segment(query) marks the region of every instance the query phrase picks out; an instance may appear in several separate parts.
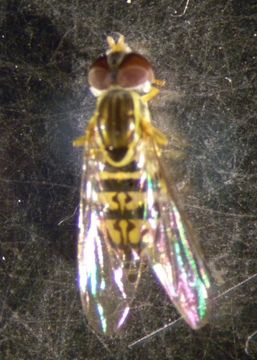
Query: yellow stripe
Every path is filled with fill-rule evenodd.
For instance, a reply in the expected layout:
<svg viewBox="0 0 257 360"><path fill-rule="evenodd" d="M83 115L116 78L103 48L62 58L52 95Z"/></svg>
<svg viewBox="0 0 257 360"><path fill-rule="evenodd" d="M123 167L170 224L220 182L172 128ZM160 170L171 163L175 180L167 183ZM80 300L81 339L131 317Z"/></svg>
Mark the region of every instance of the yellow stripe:
<svg viewBox="0 0 257 360"><path fill-rule="evenodd" d="M140 179L142 175L143 174L139 171L135 172L100 172L99 175L100 179L103 180L113 180L111 179L117 180L121 180L136 179Z"/></svg>
<svg viewBox="0 0 257 360"><path fill-rule="evenodd" d="M109 209L112 210L128 211L136 210L138 207L143 206L146 200L145 197L146 197L145 193L139 192L123 192L119 193L115 192L101 192L97 194L98 198L98 202L101 204L106 205L108 204ZM127 200L127 197L129 197L130 201Z"/></svg>

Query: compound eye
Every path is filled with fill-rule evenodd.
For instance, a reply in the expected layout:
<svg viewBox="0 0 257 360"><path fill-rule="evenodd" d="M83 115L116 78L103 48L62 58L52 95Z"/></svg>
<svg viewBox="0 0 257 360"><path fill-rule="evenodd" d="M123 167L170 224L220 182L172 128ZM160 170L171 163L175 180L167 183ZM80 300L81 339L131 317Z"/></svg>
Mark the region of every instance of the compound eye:
<svg viewBox="0 0 257 360"><path fill-rule="evenodd" d="M108 89L111 85L112 81L112 75L107 60L107 56L103 56L99 57L92 65L89 71L88 75L88 79L90 86L98 90L104 90Z"/></svg>
<svg viewBox="0 0 257 360"><path fill-rule="evenodd" d="M147 59L140 55L136 53L128 53L124 58L119 67L117 74L117 82L121 87L126 88L134 88L142 86L147 83L152 83L154 79L154 73L152 67L150 63Z"/></svg>

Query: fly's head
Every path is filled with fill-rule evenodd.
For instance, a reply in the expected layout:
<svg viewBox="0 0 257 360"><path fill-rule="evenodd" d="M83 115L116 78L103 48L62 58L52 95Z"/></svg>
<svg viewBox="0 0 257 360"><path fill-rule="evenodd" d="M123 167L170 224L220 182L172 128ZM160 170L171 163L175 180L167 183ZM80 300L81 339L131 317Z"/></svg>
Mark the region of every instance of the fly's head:
<svg viewBox="0 0 257 360"><path fill-rule="evenodd" d="M90 68L88 78L91 90L94 95L98 96L103 92L114 86L117 86L127 90L135 90L143 93L147 93L151 90L151 86L155 78L151 63L143 56L132 51L126 43L123 35L121 35L116 43L112 37L107 37L107 40L109 47L105 54L97 58Z"/></svg>

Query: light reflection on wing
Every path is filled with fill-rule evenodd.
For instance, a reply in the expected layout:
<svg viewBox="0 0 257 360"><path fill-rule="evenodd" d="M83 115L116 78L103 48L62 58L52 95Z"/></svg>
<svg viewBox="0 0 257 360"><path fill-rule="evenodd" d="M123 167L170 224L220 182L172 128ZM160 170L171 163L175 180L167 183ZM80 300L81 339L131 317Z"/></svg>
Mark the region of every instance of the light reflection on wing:
<svg viewBox="0 0 257 360"><path fill-rule="evenodd" d="M101 159L94 159L84 156L85 162L83 169L79 223L80 232L78 246L78 263L79 285L83 307L87 318L90 324L94 329L107 335L113 335L121 328L129 312L130 304L134 297L140 271L137 269L134 282L129 282L126 264L123 252L111 246L107 232L107 227L106 214L108 210L103 207L99 202L99 187L101 187L101 180L99 176L100 172L105 166ZM140 263L138 254L132 249L131 254L131 263L135 264Z"/></svg>
<svg viewBox="0 0 257 360"><path fill-rule="evenodd" d="M176 194L175 189L170 186L168 187L162 168L153 145L148 145L145 157L145 168L149 178L149 183L153 184L148 186L148 199L155 197L155 206L158 210L158 216L152 216L152 223L155 224L150 233L146 234L142 242L146 245L145 251L148 256L149 262L154 272L168 295L179 312L190 326L194 329L196 329L204 325L207 320L208 304L208 290L210 286L207 272L205 268L199 252L194 242L192 231L180 206ZM148 202L150 215L152 209L152 200Z"/></svg>

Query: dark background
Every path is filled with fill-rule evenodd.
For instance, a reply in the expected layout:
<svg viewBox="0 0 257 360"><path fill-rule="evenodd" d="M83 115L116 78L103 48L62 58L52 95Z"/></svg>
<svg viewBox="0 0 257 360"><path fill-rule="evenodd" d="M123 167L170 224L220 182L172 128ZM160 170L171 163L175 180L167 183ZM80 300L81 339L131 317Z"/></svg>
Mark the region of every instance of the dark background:
<svg viewBox="0 0 257 360"><path fill-rule="evenodd" d="M257 6L255 1L190 0L187 7L186 1L152 0L113 0L82 1L78 0L35 0L31 1L1 0L1 74L2 78L0 132L0 354L1 359L195 359L244 359L257 358L257 282L257 213L257 112L256 108ZM106 49L105 38L115 31L124 34L130 46L150 59L154 65L157 77L166 80L166 86L152 104L151 108L155 124L169 135L170 145L176 133L189 142L184 158L174 164L171 160L171 145L165 152L165 162L168 172L176 168L174 176L179 183L187 212L195 229L213 279L213 309L209 325L195 333L181 320L145 340L133 343L179 317L155 279L146 272L143 277L131 315L120 337L115 339L102 338L90 329L82 312L76 281L76 227L82 155L81 151L72 147L72 140L82 133L94 109L95 99L89 92L86 75L91 62Z"/></svg>

